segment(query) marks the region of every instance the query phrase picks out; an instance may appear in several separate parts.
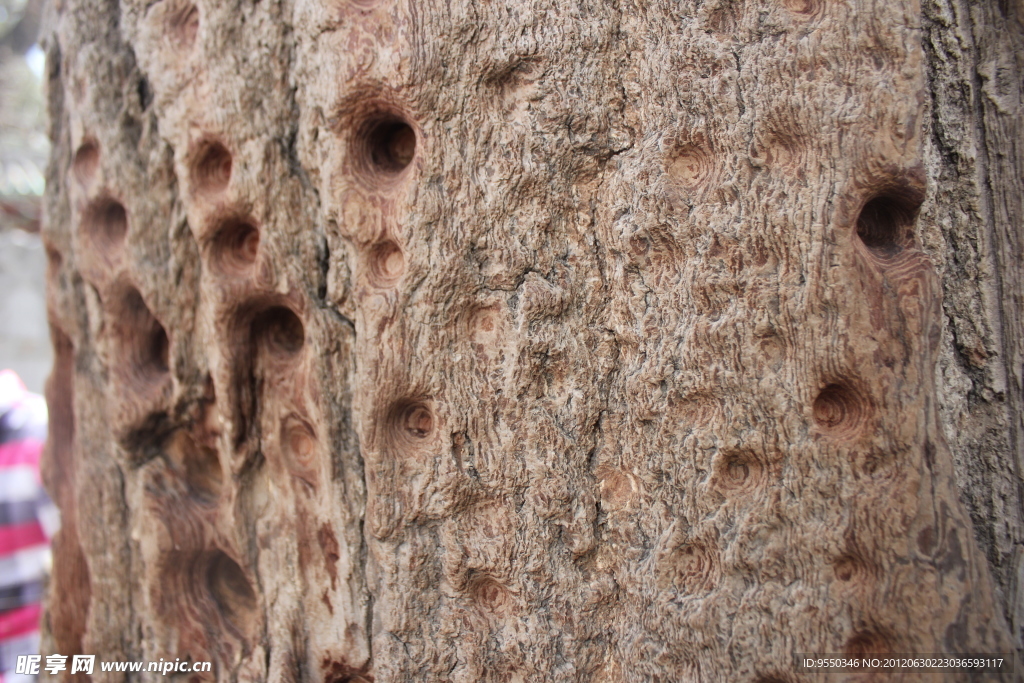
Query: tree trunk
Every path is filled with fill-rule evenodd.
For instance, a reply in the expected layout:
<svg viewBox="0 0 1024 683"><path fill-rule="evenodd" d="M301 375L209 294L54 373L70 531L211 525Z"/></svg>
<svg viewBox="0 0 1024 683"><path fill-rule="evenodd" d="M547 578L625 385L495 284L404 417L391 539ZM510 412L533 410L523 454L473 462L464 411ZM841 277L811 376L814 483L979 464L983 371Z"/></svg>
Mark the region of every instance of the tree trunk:
<svg viewBox="0 0 1024 683"><path fill-rule="evenodd" d="M44 475L63 512L48 606L43 654L96 654L101 661L212 660L211 681L816 681L796 664L799 653L1020 653L1024 628L1024 515L1022 504L1024 329L1024 4L1019 0L682 0L643 2L316 0L235 2L55 0L45 30L53 143L46 222L55 367L48 386L52 427ZM879 680L966 680L966 672L876 674ZM156 674L101 673L94 680L164 680Z"/></svg>

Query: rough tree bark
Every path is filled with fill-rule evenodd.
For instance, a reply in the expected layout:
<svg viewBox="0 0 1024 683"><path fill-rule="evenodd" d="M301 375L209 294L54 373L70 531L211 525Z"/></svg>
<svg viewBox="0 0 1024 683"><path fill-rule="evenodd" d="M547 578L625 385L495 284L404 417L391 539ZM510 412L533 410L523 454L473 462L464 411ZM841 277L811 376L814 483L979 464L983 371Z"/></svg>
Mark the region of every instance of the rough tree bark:
<svg viewBox="0 0 1024 683"><path fill-rule="evenodd" d="M1020 0L663 0L659 1L435 0L54 0L46 33L54 153L48 180L49 311L57 362L47 389L53 425L44 475L64 514L47 611L45 653L94 653L107 660L212 659L218 681L813 681L794 667L794 653L1008 653L1022 647L1024 571L1021 459L1024 452L1024 252L1022 228L1024 7Z"/></svg>

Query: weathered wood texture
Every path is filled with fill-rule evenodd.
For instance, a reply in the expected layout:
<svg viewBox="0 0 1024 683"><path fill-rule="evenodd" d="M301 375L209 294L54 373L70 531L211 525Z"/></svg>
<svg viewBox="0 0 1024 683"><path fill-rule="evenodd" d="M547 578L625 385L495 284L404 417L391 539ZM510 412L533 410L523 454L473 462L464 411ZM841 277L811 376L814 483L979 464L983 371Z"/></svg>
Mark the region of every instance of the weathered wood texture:
<svg viewBox="0 0 1024 683"><path fill-rule="evenodd" d="M1021 486L1024 331L1022 80L1024 5L1018 0L689 0L650 2L323 0L236 2L54 0L47 34L53 146L46 226L56 367L48 388L53 424L45 475L64 513L46 621L48 651L95 653L106 659L214 659L218 680L323 681L802 681L793 653L1010 652L1020 647L1024 616Z"/></svg>

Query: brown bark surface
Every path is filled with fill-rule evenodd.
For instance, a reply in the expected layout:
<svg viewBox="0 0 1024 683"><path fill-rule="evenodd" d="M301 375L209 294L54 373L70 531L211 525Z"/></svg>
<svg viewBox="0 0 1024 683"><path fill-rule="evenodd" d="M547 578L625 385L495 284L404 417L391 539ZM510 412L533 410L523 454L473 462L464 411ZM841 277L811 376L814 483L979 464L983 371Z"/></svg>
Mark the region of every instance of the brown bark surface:
<svg viewBox="0 0 1024 683"><path fill-rule="evenodd" d="M48 386L52 428L44 475L64 514L45 624L44 653L92 653L105 660L212 659L217 681L814 681L794 661L797 653L1014 653L1024 628L1024 514L1022 510L1024 327L1024 5L1018 0L696 0L628 2L334 0L54 1L46 30L53 150L44 234L50 252L49 307L57 364ZM966 680L964 673L900 673L891 680Z"/></svg>

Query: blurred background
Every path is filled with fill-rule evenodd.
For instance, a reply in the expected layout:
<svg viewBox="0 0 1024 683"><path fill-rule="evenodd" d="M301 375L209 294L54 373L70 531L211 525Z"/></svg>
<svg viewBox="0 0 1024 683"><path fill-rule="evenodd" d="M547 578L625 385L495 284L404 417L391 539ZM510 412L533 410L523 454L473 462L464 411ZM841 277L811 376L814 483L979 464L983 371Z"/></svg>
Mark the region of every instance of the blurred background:
<svg viewBox="0 0 1024 683"><path fill-rule="evenodd" d="M18 373L30 391L41 393L52 362L46 312L44 283L46 259L39 233L44 185L44 171L50 149L46 131L46 110L42 87L44 54L36 42L42 13L42 0L0 0L0 369L10 368Z"/></svg>

